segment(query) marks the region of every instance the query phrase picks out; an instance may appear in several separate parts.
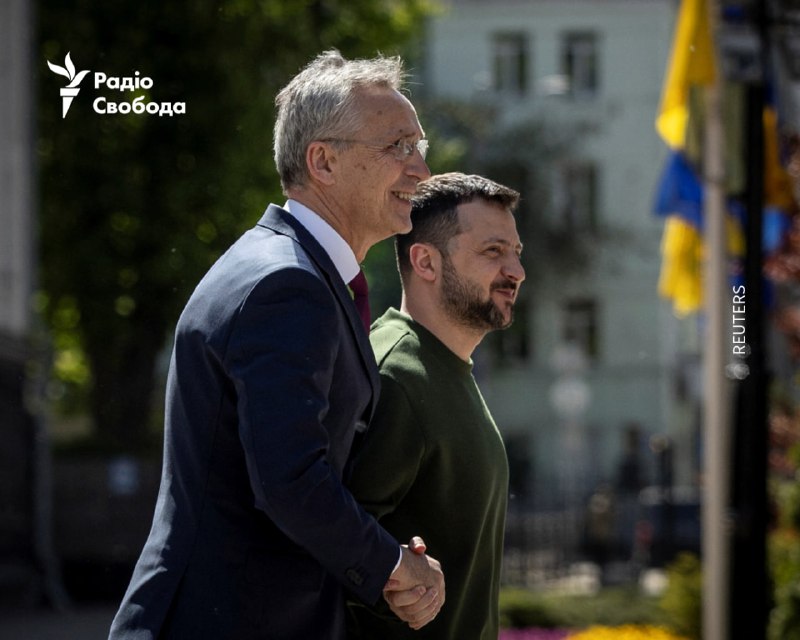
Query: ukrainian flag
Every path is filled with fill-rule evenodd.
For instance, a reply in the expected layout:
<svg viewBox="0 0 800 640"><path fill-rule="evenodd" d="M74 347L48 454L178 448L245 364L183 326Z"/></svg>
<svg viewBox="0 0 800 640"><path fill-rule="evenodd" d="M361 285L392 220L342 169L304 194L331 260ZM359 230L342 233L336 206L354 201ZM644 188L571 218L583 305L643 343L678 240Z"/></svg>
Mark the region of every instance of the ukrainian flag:
<svg viewBox="0 0 800 640"><path fill-rule="evenodd" d="M671 149L656 196L656 212L667 217L661 243L662 265L658 288L660 296L671 300L676 314L684 316L700 309L702 305L702 271L703 257L702 224L703 196L701 179L685 152L688 126L691 114L690 100L693 89L707 85L714 81L716 71L713 43L706 0L682 0L677 17L675 30L656 123L656 130Z"/></svg>

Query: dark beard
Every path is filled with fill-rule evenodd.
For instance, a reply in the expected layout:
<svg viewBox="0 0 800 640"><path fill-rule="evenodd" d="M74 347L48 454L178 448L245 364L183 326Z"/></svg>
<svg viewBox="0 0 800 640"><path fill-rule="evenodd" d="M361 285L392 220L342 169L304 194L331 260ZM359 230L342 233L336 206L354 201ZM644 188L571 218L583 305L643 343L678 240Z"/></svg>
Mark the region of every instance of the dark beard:
<svg viewBox="0 0 800 640"><path fill-rule="evenodd" d="M489 331L507 328L513 321L513 306L507 322L501 311L491 298L484 299L479 288L472 283L461 278L456 272L448 256L443 256L442 283L442 299L445 309L450 317L463 326L484 331ZM514 286L513 283L502 282L497 284L498 287Z"/></svg>

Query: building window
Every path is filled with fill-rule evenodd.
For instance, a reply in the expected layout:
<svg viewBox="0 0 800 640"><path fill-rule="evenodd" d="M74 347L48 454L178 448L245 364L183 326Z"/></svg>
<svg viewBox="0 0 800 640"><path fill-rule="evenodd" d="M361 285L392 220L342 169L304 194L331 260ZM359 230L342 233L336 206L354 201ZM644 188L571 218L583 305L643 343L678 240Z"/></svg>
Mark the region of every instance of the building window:
<svg viewBox="0 0 800 640"><path fill-rule="evenodd" d="M590 361L596 360L599 354L598 310L596 301L592 299L582 298L567 300L563 306L562 335L564 342L571 343L579 347Z"/></svg>
<svg viewBox="0 0 800 640"><path fill-rule="evenodd" d="M527 34L520 32L500 32L492 35L493 69L493 87L496 92L521 96L525 94L527 89L528 57L528 49Z"/></svg>
<svg viewBox="0 0 800 640"><path fill-rule="evenodd" d="M558 197L558 210L564 230L569 232L576 231L595 231L597 227L597 197L598 173L596 165L590 162L567 163L561 170L560 187Z"/></svg>
<svg viewBox="0 0 800 640"><path fill-rule="evenodd" d="M562 73L568 78L569 96L581 100L594 98L598 91L598 46L596 34L588 32L576 32L565 34L562 39Z"/></svg>

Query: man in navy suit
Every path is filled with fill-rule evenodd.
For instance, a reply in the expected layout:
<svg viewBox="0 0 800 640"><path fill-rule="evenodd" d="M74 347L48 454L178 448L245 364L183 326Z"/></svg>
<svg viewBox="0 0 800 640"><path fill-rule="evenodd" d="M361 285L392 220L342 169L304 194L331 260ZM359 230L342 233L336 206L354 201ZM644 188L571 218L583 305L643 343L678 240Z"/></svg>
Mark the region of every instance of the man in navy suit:
<svg viewBox="0 0 800 640"><path fill-rule="evenodd" d="M358 505L343 484L353 439L368 426L379 391L379 378L367 335L346 284L355 277L368 248L385 237L410 230L411 197L419 181L431 175L423 158L427 145L413 106L400 92L404 73L398 57L347 61L334 50L319 55L280 92L274 140L275 160L288 201L283 208L271 204L257 225L231 246L198 284L178 322L168 379L162 481L151 531L110 631L111 639L254 640L341 640L345 634L344 589L370 604L383 595L398 616L417 629L434 619L444 601L444 580L438 562L422 553L423 545L401 545Z"/></svg>

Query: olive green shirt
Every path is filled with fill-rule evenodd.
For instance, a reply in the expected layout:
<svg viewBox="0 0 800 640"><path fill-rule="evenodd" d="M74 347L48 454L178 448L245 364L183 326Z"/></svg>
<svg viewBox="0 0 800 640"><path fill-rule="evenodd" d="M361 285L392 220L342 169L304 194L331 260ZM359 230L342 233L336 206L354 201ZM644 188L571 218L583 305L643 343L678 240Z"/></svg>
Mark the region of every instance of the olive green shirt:
<svg viewBox="0 0 800 640"><path fill-rule="evenodd" d="M376 414L365 437L355 450L349 486L355 498L403 544L416 534L424 538L428 553L441 562L445 577L446 603L435 620L416 633L390 613L385 603L372 610L352 602L350 609L350 638L385 640L404 638L446 640L495 640L498 636L498 600L508 488L508 466L503 442L472 375L472 363L461 360L430 332L397 310L391 308L373 326L370 338L381 375L381 394Z"/></svg>

